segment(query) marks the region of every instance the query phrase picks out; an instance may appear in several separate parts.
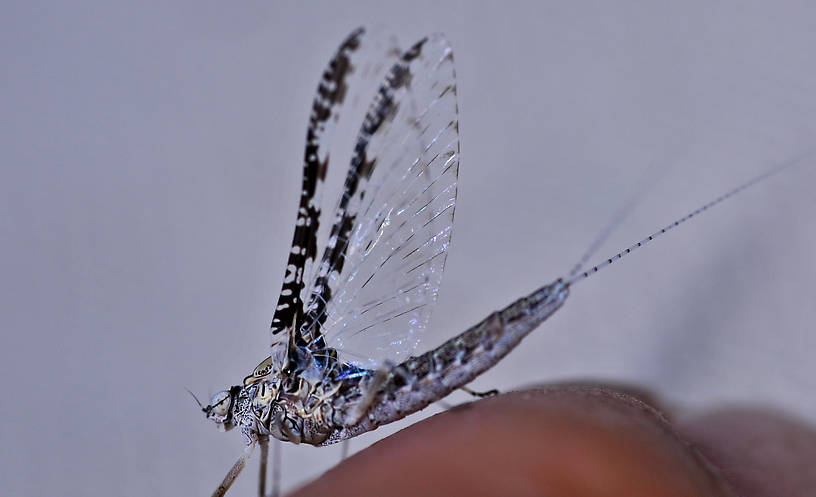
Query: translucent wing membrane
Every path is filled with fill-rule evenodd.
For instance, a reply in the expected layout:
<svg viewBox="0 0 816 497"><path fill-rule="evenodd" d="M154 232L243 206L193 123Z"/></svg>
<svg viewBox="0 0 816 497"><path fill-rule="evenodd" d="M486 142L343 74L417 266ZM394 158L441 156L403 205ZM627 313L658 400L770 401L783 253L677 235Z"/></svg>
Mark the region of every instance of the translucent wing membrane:
<svg viewBox="0 0 816 497"><path fill-rule="evenodd" d="M284 281L271 326L273 354L285 351L286 347L275 346L290 341L290 335L303 321L305 303L311 293L304 283L313 279L314 261L326 243L332 219L327 219L321 208L322 191L331 156L336 155L332 139L340 121L341 111L354 119L353 105L363 95L371 95L388 69L398 58L399 52L381 36L367 34L361 27L349 35L340 46L322 75L312 106L307 132L304 156L302 188L292 245L288 259ZM356 123L360 122L363 111L357 111Z"/></svg>
<svg viewBox="0 0 816 497"><path fill-rule="evenodd" d="M342 360L364 367L373 367L385 360L401 360L414 351L426 327L436 300L451 234L457 190L459 150L455 75L451 47L440 34L419 41L394 64L376 94L357 137L343 193L338 203L329 239L310 288L311 295L297 338L318 356L334 348Z"/></svg>

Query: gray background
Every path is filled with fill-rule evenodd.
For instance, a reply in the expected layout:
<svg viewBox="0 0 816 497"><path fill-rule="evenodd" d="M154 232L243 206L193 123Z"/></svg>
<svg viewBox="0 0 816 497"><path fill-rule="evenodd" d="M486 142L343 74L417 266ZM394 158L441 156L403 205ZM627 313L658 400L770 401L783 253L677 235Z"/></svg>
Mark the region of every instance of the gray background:
<svg viewBox="0 0 816 497"><path fill-rule="evenodd" d="M311 96L324 63L347 32L359 24L386 24L404 45L431 31L445 31L454 48L458 73L462 158L454 240L428 346L436 345L516 297L566 272L644 176L658 179L596 258L603 258L745 180L816 145L816 73L813 69L816 17L812 3L704 2L459 3L424 1L354 3L184 2L112 6L111 2L3 5L0 23L0 154L0 278L2 405L0 477L7 495L208 495L242 449L238 434L219 434L202 417L183 387L203 395L239 381L266 354L267 330L283 271L299 189L302 144ZM574 288L568 304L474 387L507 389L535 383L587 378L632 382L659 390L669 401L694 408L738 402L774 405L816 422L814 267L816 248L815 164L812 158L723 205ZM338 460L339 448L285 447L285 484L289 488L323 472ZM353 451L439 408L354 441ZM232 494L254 495L255 461Z"/></svg>

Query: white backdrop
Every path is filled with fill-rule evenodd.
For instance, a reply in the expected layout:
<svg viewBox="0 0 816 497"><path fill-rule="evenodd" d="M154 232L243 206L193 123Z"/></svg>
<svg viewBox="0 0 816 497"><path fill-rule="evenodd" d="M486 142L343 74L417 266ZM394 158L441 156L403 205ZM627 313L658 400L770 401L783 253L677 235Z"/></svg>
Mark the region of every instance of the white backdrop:
<svg viewBox="0 0 816 497"><path fill-rule="evenodd" d="M358 24L385 24L407 45L428 32L444 31L452 43L457 64L462 155L454 240L427 347L434 346L520 295L565 273L653 164L660 179L600 251L600 260L745 180L816 145L815 9L812 3L684 2L660 6L653 2L502 3L413 1L400 3L184 2L114 6L109 2L4 6L0 21L0 150L3 156L0 189L0 302L2 402L0 477L8 495L207 495L241 452L240 435L216 433L183 389L204 394L238 382L266 355L267 332L282 277L299 191L303 139L313 90L323 66L341 39ZM668 400L695 408L735 402L773 405L816 423L814 264L816 249L815 158L718 207L576 287L564 308L473 387L509 389L535 383L580 379L633 382L656 390ZM285 447L284 481L288 489L322 473L339 459L339 448ZM254 463L231 494L255 495ZM353 451L400 427L395 425L352 442Z"/></svg>

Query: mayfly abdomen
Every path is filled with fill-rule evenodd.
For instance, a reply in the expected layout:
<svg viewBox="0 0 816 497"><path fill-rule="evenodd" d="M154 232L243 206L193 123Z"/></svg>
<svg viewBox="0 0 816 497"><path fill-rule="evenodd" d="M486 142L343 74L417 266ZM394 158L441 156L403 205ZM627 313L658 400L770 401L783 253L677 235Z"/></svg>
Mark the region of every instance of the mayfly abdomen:
<svg viewBox="0 0 816 497"><path fill-rule="evenodd" d="M337 430L321 445L328 445L353 437L404 417L421 409L469 383L504 357L525 337L562 306L569 294L569 285L561 280L557 280L515 301L503 309L492 313L485 319L440 346L417 357L413 357L390 369L387 379L381 388L376 402L368 409L368 413L359 423Z"/></svg>

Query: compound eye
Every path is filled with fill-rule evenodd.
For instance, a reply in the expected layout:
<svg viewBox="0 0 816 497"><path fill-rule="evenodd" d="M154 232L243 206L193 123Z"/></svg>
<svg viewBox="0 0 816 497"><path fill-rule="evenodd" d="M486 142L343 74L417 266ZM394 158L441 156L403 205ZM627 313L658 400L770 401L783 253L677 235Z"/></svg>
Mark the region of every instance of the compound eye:
<svg viewBox="0 0 816 497"><path fill-rule="evenodd" d="M223 417L228 414L231 402L230 401L231 397L229 391L220 391L213 396L210 402L210 409L209 411L210 415L217 417Z"/></svg>

